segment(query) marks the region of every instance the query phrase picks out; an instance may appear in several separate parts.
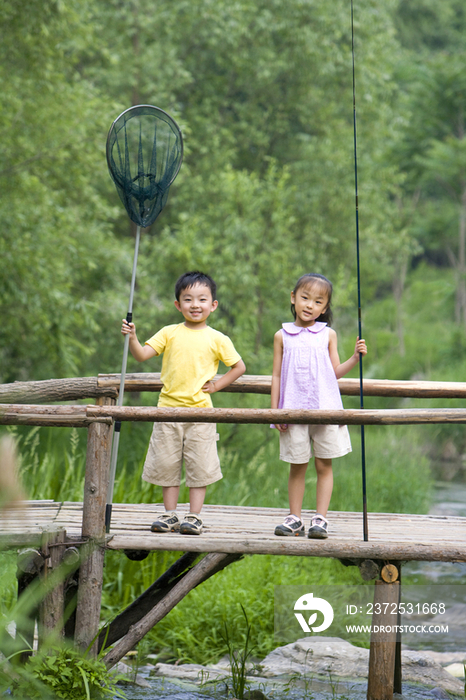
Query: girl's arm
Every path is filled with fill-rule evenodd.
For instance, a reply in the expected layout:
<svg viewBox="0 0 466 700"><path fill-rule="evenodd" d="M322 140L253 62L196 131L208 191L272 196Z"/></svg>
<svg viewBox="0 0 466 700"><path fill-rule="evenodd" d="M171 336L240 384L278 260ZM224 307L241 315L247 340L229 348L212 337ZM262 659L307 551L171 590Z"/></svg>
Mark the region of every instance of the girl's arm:
<svg viewBox="0 0 466 700"><path fill-rule="evenodd" d="M279 405L281 372L283 353L283 342L282 331L280 330L274 335L274 343L273 366L272 373L271 396L271 409L277 409ZM283 432L287 430L288 426L285 424L276 424L276 428Z"/></svg>
<svg viewBox="0 0 466 700"><path fill-rule="evenodd" d="M340 361L337 346L337 334L331 327L329 330L329 354L337 379L342 378L358 364L360 354L365 355L367 354L367 347L364 339L357 338L354 354L349 359L342 363Z"/></svg>
<svg viewBox="0 0 466 700"><path fill-rule="evenodd" d="M135 359L140 362L144 361L159 354L150 346L146 345L142 346L137 337L134 323L129 323L123 318L121 333L125 335L129 334L129 350Z"/></svg>

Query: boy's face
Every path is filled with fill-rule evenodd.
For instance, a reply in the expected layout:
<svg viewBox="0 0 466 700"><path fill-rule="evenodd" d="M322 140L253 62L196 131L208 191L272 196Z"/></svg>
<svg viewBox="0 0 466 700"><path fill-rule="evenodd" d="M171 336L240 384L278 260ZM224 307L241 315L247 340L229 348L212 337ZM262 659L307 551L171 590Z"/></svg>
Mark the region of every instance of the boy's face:
<svg viewBox="0 0 466 700"><path fill-rule="evenodd" d="M181 291L179 301L175 300L175 306L182 314L185 320L185 325L189 328L199 329L206 326L206 321L209 316L218 306L218 302L212 299L212 294L210 289L207 285L197 284Z"/></svg>

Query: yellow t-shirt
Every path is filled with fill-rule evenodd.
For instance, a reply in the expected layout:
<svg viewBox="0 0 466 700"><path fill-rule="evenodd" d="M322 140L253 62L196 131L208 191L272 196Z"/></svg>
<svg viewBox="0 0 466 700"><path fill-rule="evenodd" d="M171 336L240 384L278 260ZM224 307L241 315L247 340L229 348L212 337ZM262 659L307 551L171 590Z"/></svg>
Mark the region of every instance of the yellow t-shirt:
<svg viewBox="0 0 466 700"><path fill-rule="evenodd" d="M220 359L229 368L241 359L229 337L209 327L198 330L188 329L184 323L165 326L145 343L153 348L158 355L164 353L162 365L161 380L163 385L158 402L158 406L212 407L211 396L201 390L203 385L214 377L217 372Z"/></svg>

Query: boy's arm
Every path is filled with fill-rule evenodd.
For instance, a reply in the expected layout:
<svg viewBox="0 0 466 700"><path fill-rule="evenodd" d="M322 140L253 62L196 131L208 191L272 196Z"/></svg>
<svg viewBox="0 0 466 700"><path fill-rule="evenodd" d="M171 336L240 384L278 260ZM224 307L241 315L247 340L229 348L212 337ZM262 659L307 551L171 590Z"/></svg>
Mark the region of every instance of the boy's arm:
<svg viewBox="0 0 466 700"><path fill-rule="evenodd" d="M204 384L201 391L211 394L221 390L232 383L245 373L246 367L242 359L240 360L232 366L226 373L222 375L216 380L210 380Z"/></svg>
<svg viewBox="0 0 466 700"><path fill-rule="evenodd" d="M129 350L135 359L140 362L144 361L159 354L150 346L146 345L142 346L137 337L134 323L128 323L124 318L123 320L121 332L124 335L129 335Z"/></svg>
<svg viewBox="0 0 466 700"><path fill-rule="evenodd" d="M340 363L337 346L337 334L333 329L329 329L329 354L337 379L342 378L358 364L360 354L365 355L367 354L367 349L365 340L358 337L355 346L355 350L353 354L349 359L342 363Z"/></svg>
<svg viewBox="0 0 466 700"><path fill-rule="evenodd" d="M277 409L279 405L280 393L281 370L283 355L283 340L282 331L280 330L275 334L274 339L273 370L272 368L271 400L271 409ZM288 427L286 424L276 424L276 428L282 432L286 431Z"/></svg>

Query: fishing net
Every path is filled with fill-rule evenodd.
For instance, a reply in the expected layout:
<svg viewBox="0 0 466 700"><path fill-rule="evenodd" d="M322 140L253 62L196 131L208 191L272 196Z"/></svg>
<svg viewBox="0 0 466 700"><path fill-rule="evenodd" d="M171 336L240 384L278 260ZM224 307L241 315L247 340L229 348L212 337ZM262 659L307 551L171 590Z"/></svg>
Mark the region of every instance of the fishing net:
<svg viewBox="0 0 466 700"><path fill-rule="evenodd" d="M123 112L113 123L108 134L106 151L109 170L119 195L131 220L144 229L153 223L163 208L168 198L169 188L180 169L183 155L183 144L181 132L175 121L165 112L159 108L149 105L138 105Z"/></svg>

